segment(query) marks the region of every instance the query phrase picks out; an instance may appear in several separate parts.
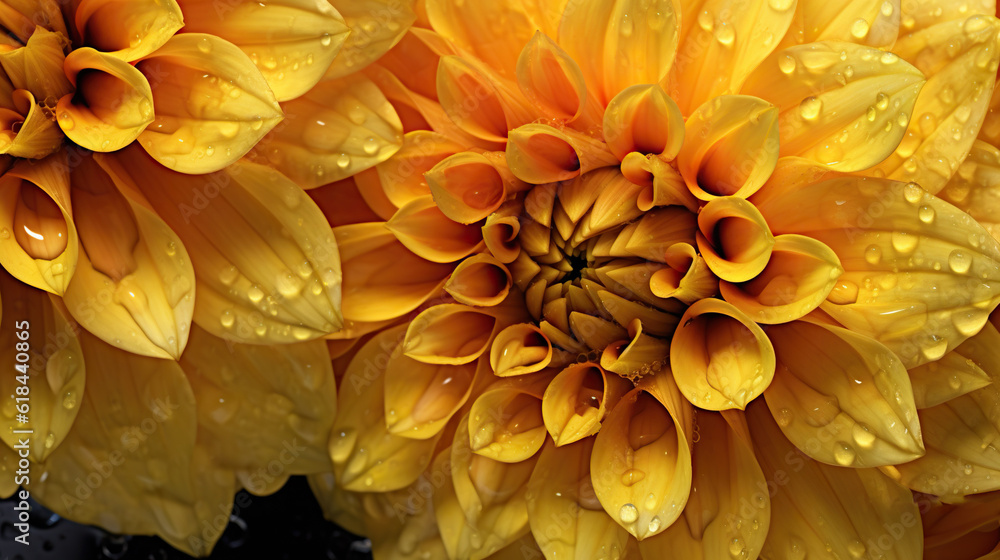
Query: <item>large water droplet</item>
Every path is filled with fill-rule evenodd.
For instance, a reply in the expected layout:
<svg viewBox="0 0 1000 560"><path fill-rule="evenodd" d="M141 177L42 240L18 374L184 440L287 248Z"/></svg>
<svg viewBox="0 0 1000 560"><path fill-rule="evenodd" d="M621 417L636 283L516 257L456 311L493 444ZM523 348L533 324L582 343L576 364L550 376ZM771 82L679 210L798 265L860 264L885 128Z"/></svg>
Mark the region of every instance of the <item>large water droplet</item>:
<svg viewBox="0 0 1000 560"><path fill-rule="evenodd" d="M972 257L970 253L959 249L955 249L950 253L948 261L950 269L957 274L964 274L968 272L972 263Z"/></svg>
<svg viewBox="0 0 1000 560"><path fill-rule="evenodd" d="M892 234L892 246L899 254L909 254L915 249L918 243L918 237L914 234L908 232L898 231L894 231Z"/></svg>
<svg viewBox="0 0 1000 560"><path fill-rule="evenodd" d="M856 457L856 452L851 446L843 442L834 442L834 458L837 463L842 466L847 466L852 465Z"/></svg>
<svg viewBox="0 0 1000 560"><path fill-rule="evenodd" d="M800 114L803 119L808 120L813 120L817 118L822 108L822 101L815 97L810 97L804 98L800 104Z"/></svg>
<svg viewBox="0 0 1000 560"><path fill-rule="evenodd" d="M870 28L869 22L862 18L858 18L851 26L851 35L857 39L861 39L867 36Z"/></svg>
<svg viewBox="0 0 1000 560"><path fill-rule="evenodd" d="M619 509L619 518L621 522L627 524L634 523L638 518L638 510L634 504L626 503Z"/></svg>
<svg viewBox="0 0 1000 560"><path fill-rule="evenodd" d="M862 423L857 423L852 429L852 436L856 444L861 447L866 449L871 448L875 441L876 437L871 428Z"/></svg>

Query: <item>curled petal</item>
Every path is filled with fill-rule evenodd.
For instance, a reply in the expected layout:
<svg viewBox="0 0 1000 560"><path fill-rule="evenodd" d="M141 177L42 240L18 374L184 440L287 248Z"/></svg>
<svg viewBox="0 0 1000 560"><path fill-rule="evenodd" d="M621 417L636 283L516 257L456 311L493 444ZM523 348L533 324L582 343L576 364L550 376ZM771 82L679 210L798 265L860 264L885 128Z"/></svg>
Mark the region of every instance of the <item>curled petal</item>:
<svg viewBox="0 0 1000 560"><path fill-rule="evenodd" d="M820 307L843 326L882 342L901 358L908 369L939 358L982 328L990 311L1000 302L1000 245L968 215L924 191L918 186L880 179L843 177L803 186L757 205L775 234L804 233L834 250L845 270L830 298Z"/></svg>
<svg viewBox="0 0 1000 560"><path fill-rule="evenodd" d="M692 477L691 453L688 434L683 419L689 412L682 408L691 406L676 396L676 388L668 376L660 375L651 378L657 394L637 388L624 395L606 419L597 436L591 456L591 475L595 494L608 515L635 537L642 540L658 534L668 527L680 516L689 494Z"/></svg>
<svg viewBox="0 0 1000 560"><path fill-rule="evenodd" d="M502 208L487 217L482 229L482 235L484 243L489 252L501 262L505 264L511 264L517 259L521 252L521 247L518 241L518 236L521 227L520 220L514 211L514 207Z"/></svg>
<svg viewBox="0 0 1000 560"><path fill-rule="evenodd" d="M59 3L53 0L7 0L0 12L0 23L11 36L17 38L22 44L27 42L39 26L49 31L58 32L68 37L69 35Z"/></svg>
<svg viewBox="0 0 1000 560"><path fill-rule="evenodd" d="M430 195L412 201L395 213L386 226L402 244L415 254L432 262L443 263L458 261L473 253L482 244L481 229L472 225L465 225L454 222L442 213Z"/></svg>
<svg viewBox="0 0 1000 560"><path fill-rule="evenodd" d="M493 341L490 354L490 364L495 376L504 377L522 375L539 371L548 365L552 359L553 351L552 344L539 328L533 325L525 323L521 324L510 325L496 335Z"/></svg>
<svg viewBox="0 0 1000 560"><path fill-rule="evenodd" d="M23 450L33 462L43 463L63 442L77 417L83 397L86 375L83 353L77 335L78 328L68 320L64 310L45 292L25 285L0 269L0 288L6 300L4 312L5 328L0 329L0 340L4 345L0 356L9 366L9 374L0 378L0 389L7 398L0 411L10 429L0 431L0 438L12 450ZM30 404L29 421L24 423L17 421L22 403ZM30 386L30 401L16 401L14 395L21 396L17 389L22 386ZM18 440L29 440L29 446L18 445ZM28 430L32 433L14 433L15 430ZM5 474L15 477L13 471Z"/></svg>
<svg viewBox="0 0 1000 560"><path fill-rule="evenodd" d="M678 168L692 194L701 200L709 201L715 198L729 195L746 198L758 190L768 179L775 167L778 157L778 109L767 102L756 97L728 95L716 98L700 106L687 120L685 126L685 142L678 156Z"/></svg>
<svg viewBox="0 0 1000 560"><path fill-rule="evenodd" d="M497 210L506 198L509 181L505 180L504 174L484 156L474 152L468 151L454 154L442 160L424 175L435 203L443 214L450 219L463 224L471 224L480 220Z"/></svg>
<svg viewBox="0 0 1000 560"><path fill-rule="evenodd" d="M604 236L599 237L592 249L593 256L604 257L639 257L651 262L668 262L665 258L666 250L678 243L695 244L695 237L693 231L697 228L696 215L678 206L672 206L643 212L634 228L626 228L622 230L609 232L610 246L605 242Z"/></svg>
<svg viewBox="0 0 1000 560"><path fill-rule="evenodd" d="M510 132L506 149L507 159L510 170L517 178L528 183L540 184L571 179L595 169L618 164L618 160L609 150L607 145L600 141L571 129L559 130L548 125L531 123L521 126Z"/></svg>
<svg viewBox="0 0 1000 560"><path fill-rule="evenodd" d="M470 362L478 358L489 346L494 334L497 322L495 317L481 310L457 304L441 304L429 308L423 311L410 322L403 345L403 350L406 356L425 363L457 365Z"/></svg>
<svg viewBox="0 0 1000 560"><path fill-rule="evenodd" d="M683 114L689 115L700 105L720 95L738 92L748 74L762 62L777 47L780 37L784 36L795 14L795 0L776 2L762 2L746 5L740 0L697 0L681 4L680 20L682 25L678 55L669 77L668 93L678 104Z"/></svg>
<svg viewBox="0 0 1000 560"><path fill-rule="evenodd" d="M962 163L958 171L937 195L944 200L970 215L996 239L1000 241L1000 150L984 141L978 139L973 145L968 156Z"/></svg>
<svg viewBox="0 0 1000 560"><path fill-rule="evenodd" d="M187 342L195 304L195 272L183 242L154 212L122 195L104 170L89 157L80 161L71 172L73 205L79 218L76 223L82 248L76 271L63 297L67 308L79 324L106 342L129 352L150 357L179 359Z"/></svg>
<svg viewBox="0 0 1000 560"><path fill-rule="evenodd" d="M63 142L62 135L57 125L47 117L44 110L29 91L21 89L11 92L9 99L14 109L0 108L0 153L20 158L39 159L43 158L60 148Z"/></svg>
<svg viewBox="0 0 1000 560"><path fill-rule="evenodd" d="M354 321L380 321L398 318L412 311L440 290L453 270L452 266L427 261L411 252L381 223L373 222L343 226L333 229L339 246L344 274L343 283L343 310L345 318Z"/></svg>
<svg viewBox="0 0 1000 560"><path fill-rule="evenodd" d="M253 140L260 139L250 155L257 161L274 167L307 190L349 177L385 161L401 148L403 129L397 113L376 85L362 74L337 79L324 79L302 96L281 105L287 119L265 136L257 133Z"/></svg>
<svg viewBox="0 0 1000 560"><path fill-rule="evenodd" d="M779 108L778 126L781 132L780 155L805 157L840 171L851 172L868 168L881 162L896 149L904 135L906 124L914 112L914 103L926 80L921 72L892 53L884 53L878 49L840 42L821 42L792 47L778 52L751 75L741 91L767 100Z"/></svg>
<svg viewBox="0 0 1000 560"><path fill-rule="evenodd" d="M687 243L678 243L668 247L664 257L670 267L659 270L650 277L650 289L656 296L664 298L675 298L686 303L692 303L701 299L711 297L717 293L719 285L718 280L709 269L703 257L696 252L693 246Z"/></svg>
<svg viewBox="0 0 1000 560"><path fill-rule="evenodd" d="M526 502L527 484L537 461L538 454L519 463L505 463L472 452L469 445L469 420L467 415L459 421L450 451L440 454L435 462L435 470L440 465L446 469L450 461L451 483L446 483L434 493L433 501L438 526L450 558L466 558L480 560L529 532Z"/></svg>
<svg viewBox="0 0 1000 560"><path fill-rule="evenodd" d="M380 163L375 167L383 191L387 199L398 209L415 199L431 193L425 174L446 158L465 150L462 145L441 134L424 130L417 130L404 134L402 148L387 160Z"/></svg>
<svg viewBox="0 0 1000 560"><path fill-rule="evenodd" d="M504 142L508 136L507 131L535 119L537 111L516 87L502 78L491 74L487 68L479 67L459 56L449 55L441 58L437 70L436 89L441 106L448 116L460 129L476 138L491 142Z"/></svg>
<svg viewBox="0 0 1000 560"><path fill-rule="evenodd" d="M76 32L84 44L128 62L132 62L148 55L164 45L184 24L181 8L175 0L82 0L76 7L73 20Z"/></svg>
<svg viewBox="0 0 1000 560"><path fill-rule="evenodd" d="M921 557L923 540L920 525L920 513L912 495L908 490L876 469L848 469L830 466L812 460L786 440L762 402L749 406L747 417L756 455L766 480L774 482L761 494L756 494L751 504L755 508L770 492L772 521L762 552L763 558L781 558L793 554L809 554L829 550L839 558L849 558L868 553L882 554L888 560L902 560ZM895 528L891 536L887 533L887 527Z"/></svg>
<svg viewBox="0 0 1000 560"><path fill-rule="evenodd" d="M580 560L593 557L599 552L626 557L629 533L605 513L594 492L590 461L595 438L586 438L575 443L558 448L549 443L544 447L529 481L527 506L532 534L547 557ZM558 527L560 531L554 531L551 527Z"/></svg>
<svg viewBox="0 0 1000 560"><path fill-rule="evenodd" d="M995 83L997 66L1000 59L997 43L1000 21L991 16L973 15L966 20L956 20L939 24L901 38L892 50L927 76L927 82L917 97L905 134L896 151L876 168L892 179L917 182L930 193L937 193L948 182L970 150L984 121Z"/></svg>
<svg viewBox="0 0 1000 560"><path fill-rule="evenodd" d="M479 396L472 404L469 415L469 425L470 449L476 454L502 462L515 463L523 461L536 454L546 441L546 428L543 422L542 403L542 393L550 379L548 375L540 374L536 376L523 376L497 382Z"/></svg>
<svg viewBox="0 0 1000 560"><path fill-rule="evenodd" d="M94 156L122 191L143 198L179 237L190 256L197 280L194 322L215 336L251 344L270 344L310 340L338 330L342 325L340 259L336 243L321 210L299 187L273 169L248 162L236 162L224 171L206 175L186 175L164 169L135 145L111 155Z"/></svg>
<svg viewBox="0 0 1000 560"><path fill-rule="evenodd" d="M639 378L657 373L667 365L669 348L669 343L665 340L647 335L643 333L641 321L637 319L630 322L628 331L629 339L610 344L603 350L600 359L601 367L634 381Z"/></svg>
<svg viewBox="0 0 1000 560"><path fill-rule="evenodd" d="M79 249L78 235L72 217L68 166L64 155L57 153L37 163L24 160L18 162L0 178L0 265L21 281L34 287L60 295L64 293L76 269Z"/></svg>
<svg viewBox="0 0 1000 560"><path fill-rule="evenodd" d="M23 47L0 50L0 64L13 88L27 90L44 103L50 99L58 99L73 90L73 86L63 73L65 37L58 33L51 32L43 28L36 28Z"/></svg>
<svg viewBox="0 0 1000 560"><path fill-rule="evenodd" d="M453 415L466 403L478 378L483 379L488 365L485 359L454 365L419 361L405 355L405 341L390 358L385 375L386 382L384 402L385 423L390 433L413 439L427 439L435 437L442 432Z"/></svg>
<svg viewBox="0 0 1000 560"><path fill-rule="evenodd" d="M681 391L689 401L709 410L744 409L748 403L761 394L771 383L775 368L774 350L768 337L752 319L728 303L715 299L703 299L690 306L683 316L671 342L670 367Z"/></svg>
<svg viewBox="0 0 1000 560"><path fill-rule="evenodd" d="M187 33L173 36L160 48L138 61L135 66L146 78L151 88L155 118L138 137L138 141L149 154L167 168L184 173L200 174L220 170L244 155L282 119L282 111L261 73L239 48L213 35Z"/></svg>
<svg viewBox="0 0 1000 560"><path fill-rule="evenodd" d="M654 154L667 161L674 159L682 147L685 133L684 120L676 104L658 84L631 86L621 91L608 103L603 122L604 136L611 150L619 160L624 160L625 156L631 152L638 152L644 154Z"/></svg>
<svg viewBox="0 0 1000 560"><path fill-rule="evenodd" d="M109 152L119 150L133 141L153 120L153 98L150 86L143 74L123 60L90 48L82 48L74 51L65 59L65 73L76 88L75 93L64 96L56 106L58 124L68 138L83 147L93 151Z"/></svg>
<svg viewBox="0 0 1000 560"><path fill-rule="evenodd" d="M698 216L697 246L708 266L720 279L730 282L745 282L755 277L764 270L771 256L775 242L767 221L754 205L741 198L733 196L713 199L703 207Z"/></svg>
<svg viewBox="0 0 1000 560"><path fill-rule="evenodd" d="M443 288L457 301L467 305L482 307L491 307L499 304L506 299L512 286L512 278L510 272L504 264L489 254L481 253L463 260L454 270Z"/></svg>
<svg viewBox="0 0 1000 560"><path fill-rule="evenodd" d="M768 333L774 345L778 363L777 372L765 395L768 406L787 438L813 459L832 465L862 467L873 467L899 464L919 457L924 450L909 378L899 359L878 342L838 327L802 322L770 327Z"/></svg>
<svg viewBox="0 0 1000 560"><path fill-rule="evenodd" d="M897 38L899 31L901 7L901 0L853 0L837 6L818 0L797 0L796 13L781 46L824 41L845 41L882 49L891 49Z"/></svg>
<svg viewBox="0 0 1000 560"><path fill-rule="evenodd" d="M277 346L250 345L235 343L214 336L195 326L180 363L190 382L197 402L200 437L204 440L215 464L234 470L249 491L262 495L263 485L256 473L284 451L286 442L296 441L298 451L290 462L284 463L284 474L305 474L332 469L327 447L335 417L337 401L335 381L325 342L321 340Z"/></svg>
<svg viewBox="0 0 1000 560"><path fill-rule="evenodd" d="M329 3L312 0L286 0L264 3L238 0L221 5L190 0L177 0L186 18L184 32L208 33L229 41L242 49L254 62L269 84L278 101L286 101L300 96L317 84L336 57L351 31L342 17Z"/></svg>
<svg viewBox="0 0 1000 560"><path fill-rule="evenodd" d="M391 0L336 0L330 2L343 18L351 31L326 74L327 78L339 78L358 71L368 66L396 45L416 18L414 0L405 0L398 2ZM333 44L332 38L329 45L325 37L321 37L320 44L328 47Z"/></svg>
<svg viewBox="0 0 1000 560"><path fill-rule="evenodd" d="M825 301L836 285L839 277L844 271L836 254L823 243L802 235L786 234L776 236L772 254L764 270L752 280L739 284L720 282L720 290L723 298L760 323L771 324L785 323L805 316Z"/></svg>
<svg viewBox="0 0 1000 560"><path fill-rule="evenodd" d="M542 400L542 416L547 430L556 446L569 445L597 433L603 420L627 391L630 385L619 376L609 374L595 363L580 363L571 365L562 370L546 387Z"/></svg>
<svg viewBox="0 0 1000 560"><path fill-rule="evenodd" d="M679 557L708 560L727 559L736 551L736 557L756 558L759 554L768 532L771 514L770 502L765 492L762 500L756 498L762 487L767 488L767 482L754 454L747 430L746 421L741 415L729 414L700 413L697 418L699 438L693 447L693 478L691 495L680 518L662 533L639 543L639 548L644 557L661 558Z"/></svg>
<svg viewBox="0 0 1000 560"><path fill-rule="evenodd" d="M567 5L559 29L559 42L576 61L582 65L582 71L599 102L606 106L612 98L628 86L645 83L657 83L667 75L674 60L681 28L681 6L674 0L658 0L654 2L643 2L632 0L618 0L614 2L588 1Z"/></svg>
<svg viewBox="0 0 1000 560"><path fill-rule="evenodd" d="M517 62L517 78L519 87L527 98L544 109L546 113L568 123L581 130L597 125L600 120L600 107L594 97L588 92L585 80L580 68L572 58L550 38L540 32L537 32L522 50Z"/></svg>
<svg viewBox="0 0 1000 560"><path fill-rule="evenodd" d="M337 414L331 433L329 448L337 483L346 490L383 492L403 488L413 483L429 464L440 434L424 439L413 439L391 433L387 430L383 396L388 387L386 367L404 335L404 325L384 330L368 341L352 359L339 388Z"/></svg>
<svg viewBox="0 0 1000 560"><path fill-rule="evenodd" d="M693 212L697 211L699 202L688 188L683 178L677 170L658 156L653 154L643 155L637 152L631 152L625 156L622 161L621 172L629 181L647 187L641 193L637 202L639 209L645 212L656 206L682 205Z"/></svg>

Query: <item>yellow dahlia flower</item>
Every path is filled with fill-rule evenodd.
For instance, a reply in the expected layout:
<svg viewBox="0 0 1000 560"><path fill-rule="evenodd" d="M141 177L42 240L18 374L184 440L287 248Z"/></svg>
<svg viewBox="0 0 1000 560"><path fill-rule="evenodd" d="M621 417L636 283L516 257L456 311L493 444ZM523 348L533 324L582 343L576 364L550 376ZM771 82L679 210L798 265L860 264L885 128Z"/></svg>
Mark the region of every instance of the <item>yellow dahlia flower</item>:
<svg viewBox="0 0 1000 560"><path fill-rule="evenodd" d="M1000 333L989 317L1000 302L1000 253L995 215L1000 129L995 119L999 23L992 2L754 0L553 0L549 2L425 0L414 25L387 54L363 71L393 106L405 132L400 150L374 167L312 191L335 231L342 261L344 330L327 337L340 389L330 448L333 471L309 478L330 519L372 539L375 558L843 558L995 557L999 522L987 492L1000 490L1000 384Z"/></svg>
<svg viewBox="0 0 1000 560"><path fill-rule="evenodd" d="M388 158L402 145L401 122L371 79L358 73L397 43L415 18L412 1L238 0L207 2L196 0L2 0L0 4L0 291L3 302L0 348L5 374L1 377L0 496L34 497L62 516L118 533L155 534L190 554L207 555L227 524L236 489L265 495L279 489L290 475L329 471L332 465L326 447L336 408L335 380L324 336L342 329L340 257L327 217L305 191L321 177L361 171Z"/></svg>

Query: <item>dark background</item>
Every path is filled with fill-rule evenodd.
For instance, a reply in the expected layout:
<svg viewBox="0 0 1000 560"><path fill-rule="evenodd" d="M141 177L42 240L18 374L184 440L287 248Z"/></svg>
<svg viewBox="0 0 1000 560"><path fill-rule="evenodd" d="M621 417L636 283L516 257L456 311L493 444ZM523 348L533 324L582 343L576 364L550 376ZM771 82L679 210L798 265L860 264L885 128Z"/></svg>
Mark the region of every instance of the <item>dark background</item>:
<svg viewBox="0 0 1000 560"><path fill-rule="evenodd" d="M229 524L209 559L214 560L251 560L259 558L273 560L366 560L371 558L369 540L351 534L326 520L304 477L291 477L282 490L270 496L262 497L253 496L249 507L242 508L238 516L231 516ZM122 536L112 535L100 529L82 525L63 519L32 501L30 543L27 547L13 540L21 533L12 525L16 520L13 500L0 501L0 560L188 560L193 558L174 549L157 537ZM243 500L237 496L237 503L247 503Z"/></svg>

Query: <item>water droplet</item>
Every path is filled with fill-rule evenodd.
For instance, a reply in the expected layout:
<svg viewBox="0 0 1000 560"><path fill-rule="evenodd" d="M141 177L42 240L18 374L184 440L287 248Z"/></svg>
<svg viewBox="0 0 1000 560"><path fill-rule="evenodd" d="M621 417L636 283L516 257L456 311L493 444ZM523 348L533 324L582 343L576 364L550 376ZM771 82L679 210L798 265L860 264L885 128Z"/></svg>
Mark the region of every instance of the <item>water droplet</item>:
<svg viewBox="0 0 1000 560"><path fill-rule="evenodd" d="M76 394L72 391L67 391L63 396L62 405L65 409L70 410L74 409L77 405L78 401Z"/></svg>
<svg viewBox="0 0 1000 560"><path fill-rule="evenodd" d="M954 311L951 316L952 323L956 329L964 336L971 336L978 334L987 321L989 316L988 309L967 309L960 311Z"/></svg>
<svg viewBox="0 0 1000 560"><path fill-rule="evenodd" d="M619 30L622 36L627 38L631 36L634 29L634 25L631 19L628 14L625 14L622 19L619 26Z"/></svg>
<svg viewBox="0 0 1000 560"><path fill-rule="evenodd" d="M634 504L626 503L619 509L619 517L621 521L626 524L634 523L638 518L638 510Z"/></svg>
<svg viewBox="0 0 1000 560"><path fill-rule="evenodd" d="M623 473L621 480L622 484L627 487L632 486L640 481L645 478L645 472L641 470L637 469L629 469Z"/></svg>
<svg viewBox="0 0 1000 560"><path fill-rule="evenodd" d="M203 38L198 41L197 47L199 51L203 53L207 53L211 52L212 48L211 43L208 38Z"/></svg>
<svg viewBox="0 0 1000 560"><path fill-rule="evenodd" d="M972 263L972 258L970 253L963 251L959 249L955 249L950 253L948 261L950 269L957 274L964 274L968 272Z"/></svg>
<svg viewBox="0 0 1000 560"><path fill-rule="evenodd" d="M787 551L787 560L804 560L806 556L806 549L804 543L798 537L792 537L788 540Z"/></svg>
<svg viewBox="0 0 1000 560"><path fill-rule="evenodd" d="M783 12L788 10L791 6L793 4L793 0L769 0L768 5L774 10L779 12Z"/></svg>
<svg viewBox="0 0 1000 560"><path fill-rule="evenodd" d="M735 30L732 25L726 22L722 22L719 26L717 26L714 32L714 36L719 43L728 46L733 44L735 40Z"/></svg>
<svg viewBox="0 0 1000 560"><path fill-rule="evenodd" d="M894 231L892 234L892 246L899 254L909 254L916 248L919 239L915 234L899 231Z"/></svg>
<svg viewBox="0 0 1000 560"><path fill-rule="evenodd" d="M892 3L887 0L882 4L880 11L884 17L889 17L893 14L894 10Z"/></svg>
<svg viewBox="0 0 1000 560"><path fill-rule="evenodd" d="M331 46L332 42L332 38L330 34L328 33L324 33L320 39L320 44L325 47Z"/></svg>
<svg viewBox="0 0 1000 560"><path fill-rule="evenodd" d="M912 204L915 204L921 201L925 193L925 192L917 183L909 182L903 187L903 194L905 199Z"/></svg>
<svg viewBox="0 0 1000 560"><path fill-rule="evenodd" d="M874 122L877 116L877 112L874 106L868 106L866 113L866 117L869 122Z"/></svg>
<svg viewBox="0 0 1000 560"><path fill-rule="evenodd" d="M856 444L861 447L866 449L871 448L875 441L876 437L871 428L862 423L856 423L852 430L852 436Z"/></svg>
<svg viewBox="0 0 1000 560"><path fill-rule="evenodd" d="M848 466L852 464L856 457L856 452L851 446L843 442L835 442L834 447L834 458L837 463L842 466Z"/></svg>
<svg viewBox="0 0 1000 560"><path fill-rule="evenodd" d="M787 427L791 423L792 419L792 415L791 411L787 408L781 408L775 416L777 423L782 427Z"/></svg>
<svg viewBox="0 0 1000 560"><path fill-rule="evenodd" d="M822 108L822 101L815 97L806 97L800 104L800 114L803 119L808 120L813 120L817 118Z"/></svg>
<svg viewBox="0 0 1000 560"><path fill-rule="evenodd" d="M230 328L234 325L235 319L233 312L230 310L224 310L220 317L220 322L222 326L226 328Z"/></svg>
<svg viewBox="0 0 1000 560"><path fill-rule="evenodd" d="M737 537L732 539L730 543L729 549L730 553L733 557L739 557L743 555L746 550L746 546L742 539Z"/></svg>
<svg viewBox="0 0 1000 560"><path fill-rule="evenodd" d="M255 285L251 286L247 293L247 295L251 302L255 303L259 303L264 297L264 293L259 286Z"/></svg>
<svg viewBox="0 0 1000 560"><path fill-rule="evenodd" d="M861 558L865 555L866 550L865 546L859 541L856 540L848 545L848 551L850 555L854 558Z"/></svg>
<svg viewBox="0 0 1000 560"><path fill-rule="evenodd" d="M227 286L231 286L239 277L240 274L238 269L235 266L231 265L224 268L220 271L219 278L222 283Z"/></svg>
<svg viewBox="0 0 1000 560"><path fill-rule="evenodd" d="M697 20L699 25L703 30L707 32L711 32L714 27L714 17L712 13L707 10L703 10L698 14Z"/></svg>
<svg viewBox="0 0 1000 560"><path fill-rule="evenodd" d="M979 15L968 18L963 25L963 32L968 36L974 35L990 27L991 25L989 18Z"/></svg>
<svg viewBox="0 0 1000 560"><path fill-rule="evenodd" d="M933 208L926 205L922 205L918 211L918 217L922 223L930 224L934 221L935 217L935 212Z"/></svg>
<svg viewBox="0 0 1000 560"><path fill-rule="evenodd" d="M794 58L787 55L783 55L779 57L778 65L782 73L786 74L790 74L795 71L796 66L796 62Z"/></svg>
<svg viewBox="0 0 1000 560"><path fill-rule="evenodd" d="M877 264L881 261L882 255L882 251L880 247L874 244L867 247L864 254L866 262L873 265Z"/></svg>
<svg viewBox="0 0 1000 560"><path fill-rule="evenodd" d="M889 65L894 64L899 61L899 57L893 53L886 51L881 55L880 60L884 65Z"/></svg>
<svg viewBox="0 0 1000 560"><path fill-rule="evenodd" d="M947 339L938 339L938 337L932 335L924 345L922 348L922 352L925 358L930 361L935 361L941 358L947 351L948 343Z"/></svg>
<svg viewBox="0 0 1000 560"><path fill-rule="evenodd" d="M963 469L964 474L969 475L973 474L973 465L966 463Z"/></svg>
<svg viewBox="0 0 1000 560"><path fill-rule="evenodd" d="M166 248L166 254L169 256L175 256L177 247L175 241L171 241L167 243Z"/></svg>
<svg viewBox="0 0 1000 560"><path fill-rule="evenodd" d="M888 104L889 98L885 93L879 92L876 97L876 101L875 105L878 110L885 110L888 108Z"/></svg>
<svg viewBox="0 0 1000 560"><path fill-rule="evenodd" d="M897 117L897 124L901 127L906 127L909 121L908 120L908 115L905 113L900 113Z"/></svg>
<svg viewBox="0 0 1000 560"><path fill-rule="evenodd" d="M10 237L10 232L8 228L3 228L1 229L0 230L0 239L9 239Z"/></svg>
<svg viewBox="0 0 1000 560"><path fill-rule="evenodd" d="M851 35L857 39L861 39L867 36L870 27L868 21L862 18L859 18L852 24L851 29Z"/></svg>

